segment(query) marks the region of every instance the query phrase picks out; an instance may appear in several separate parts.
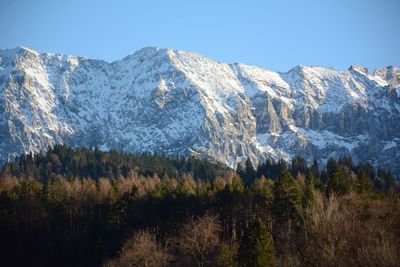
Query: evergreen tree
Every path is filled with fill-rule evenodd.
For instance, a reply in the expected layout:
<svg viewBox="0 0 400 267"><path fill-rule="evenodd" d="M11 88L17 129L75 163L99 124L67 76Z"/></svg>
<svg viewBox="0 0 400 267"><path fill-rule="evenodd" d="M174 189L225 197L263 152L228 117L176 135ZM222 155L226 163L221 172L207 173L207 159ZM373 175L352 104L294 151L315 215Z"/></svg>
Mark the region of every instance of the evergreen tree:
<svg viewBox="0 0 400 267"><path fill-rule="evenodd" d="M374 180L375 176L375 170L371 163L362 163L360 162L357 167L357 173L359 173L361 171L365 172L365 173L367 176L371 181Z"/></svg>
<svg viewBox="0 0 400 267"><path fill-rule="evenodd" d="M288 169L288 165L286 161L284 159L280 159L277 164L274 164L274 172L275 176L274 177L278 178L282 173L284 171Z"/></svg>
<svg viewBox="0 0 400 267"><path fill-rule="evenodd" d="M304 192L303 199L303 207L309 207L311 204L315 199L315 187L314 178L311 178L311 179L307 181L307 184Z"/></svg>
<svg viewBox="0 0 400 267"><path fill-rule="evenodd" d="M238 266L237 258L238 248L237 244L235 243L231 243L223 242L219 247L218 251L215 258L215 263L217 267L234 267Z"/></svg>
<svg viewBox="0 0 400 267"><path fill-rule="evenodd" d="M246 163L246 168L244 177L242 177L243 181L248 185L252 183L256 177L257 172L256 171L250 158L247 158Z"/></svg>
<svg viewBox="0 0 400 267"><path fill-rule="evenodd" d="M250 267L273 266L275 259L275 249L272 237L267 230L265 226L260 219L255 220L245 229L243 237L240 243L238 258L241 266Z"/></svg>
<svg viewBox="0 0 400 267"><path fill-rule="evenodd" d="M343 157L339 158L338 163L338 165L342 166L346 166L347 167L351 170L355 171L355 167L353 163L352 159L349 155L349 157Z"/></svg>
<svg viewBox="0 0 400 267"><path fill-rule="evenodd" d="M310 169L310 173L312 173L312 174L315 179L319 179L320 177L320 172L318 163L316 159L314 158L313 164L312 165Z"/></svg>
<svg viewBox="0 0 400 267"><path fill-rule="evenodd" d="M307 173L308 171L307 163L303 157L297 156L292 159L291 170L292 175L294 176L298 174L299 172L303 174Z"/></svg>
<svg viewBox="0 0 400 267"><path fill-rule="evenodd" d="M326 171L329 178L338 165L337 161L335 159L331 158L327 161L326 167Z"/></svg>
<svg viewBox="0 0 400 267"><path fill-rule="evenodd" d="M351 188L350 182L347 178L345 174L340 166L336 165L336 166L332 171L327 183L326 193L328 195L332 193L337 193L335 194L341 195L345 194L349 192Z"/></svg>
<svg viewBox="0 0 400 267"><path fill-rule="evenodd" d="M360 194L367 194L372 193L373 189L371 180L368 177L367 173L362 169L361 169L357 175L357 178L355 186L356 192Z"/></svg>
<svg viewBox="0 0 400 267"><path fill-rule="evenodd" d="M261 178L256 178L250 187L250 189L258 195L262 196L262 198L266 200L268 204L271 203L272 203L274 197L273 193L274 183L271 179L267 179L263 176L261 176Z"/></svg>
<svg viewBox="0 0 400 267"><path fill-rule="evenodd" d="M290 173L286 169L280 176L275 186L274 191L274 199L273 208L276 218L278 222L282 222L294 219L297 217L301 204L302 194L301 190L299 186Z"/></svg>
<svg viewBox="0 0 400 267"><path fill-rule="evenodd" d="M395 186L395 180L393 176L390 171L386 171L380 168L378 168L377 177L378 175L377 181L378 179L378 183L376 183L379 189L380 189L385 192L387 192L392 188Z"/></svg>

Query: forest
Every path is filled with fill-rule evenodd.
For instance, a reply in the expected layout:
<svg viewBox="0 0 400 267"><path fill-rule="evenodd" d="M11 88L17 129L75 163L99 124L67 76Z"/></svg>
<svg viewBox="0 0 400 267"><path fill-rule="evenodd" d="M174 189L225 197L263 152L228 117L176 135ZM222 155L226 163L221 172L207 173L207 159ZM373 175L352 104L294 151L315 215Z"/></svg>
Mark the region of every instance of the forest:
<svg viewBox="0 0 400 267"><path fill-rule="evenodd" d="M400 184L389 171L374 168L370 163L354 163L350 157L331 159L321 167L316 160L310 165L302 157L295 157L289 162L267 160L256 166L249 159L234 170L222 164L192 157L175 157L146 153L139 155L85 148L72 148L65 145L58 145L45 152L20 156L3 165L0 175L0 266L235 266L397 266L400 261Z"/></svg>

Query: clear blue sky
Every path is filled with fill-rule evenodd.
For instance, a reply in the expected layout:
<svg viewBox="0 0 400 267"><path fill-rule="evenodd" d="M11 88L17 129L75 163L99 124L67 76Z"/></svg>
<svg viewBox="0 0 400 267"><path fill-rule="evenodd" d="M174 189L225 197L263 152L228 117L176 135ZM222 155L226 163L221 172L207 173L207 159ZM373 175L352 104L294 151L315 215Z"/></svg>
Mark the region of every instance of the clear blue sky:
<svg viewBox="0 0 400 267"><path fill-rule="evenodd" d="M102 1L67 0L63 1L51 0L0 0L0 48L11 48L22 45L44 52L58 52L102 59L109 61L120 59L145 46L167 47L189 51L194 51L214 59L225 62L238 62L266 67L273 70L285 71L298 64L347 69L350 64L358 64L373 69L377 67L392 64L400 66L400 0L310 0L242 1L174 0L120 1L116 0Z"/></svg>

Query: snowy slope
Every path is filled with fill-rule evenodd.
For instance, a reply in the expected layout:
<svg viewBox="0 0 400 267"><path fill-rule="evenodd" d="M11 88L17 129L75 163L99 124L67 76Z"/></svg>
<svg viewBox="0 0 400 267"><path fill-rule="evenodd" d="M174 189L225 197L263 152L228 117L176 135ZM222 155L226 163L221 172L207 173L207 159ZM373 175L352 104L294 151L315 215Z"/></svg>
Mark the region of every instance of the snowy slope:
<svg viewBox="0 0 400 267"><path fill-rule="evenodd" d="M111 148L134 152L150 151L211 158L233 166L248 156L255 162L271 158L290 158L298 154L310 160L315 157L323 161L332 156L351 155L355 160L370 161L374 164L400 173L400 84L400 69L393 66L378 69L372 74L364 68L353 65L346 71L315 67L298 66L285 73L278 73L262 68L238 64L226 64L214 61L195 53L149 47L144 48L121 60L110 63L80 57L57 54L40 53L24 47L0 51L0 160L7 160L21 153L38 152L57 143L66 143L73 146L98 146L105 150Z"/></svg>

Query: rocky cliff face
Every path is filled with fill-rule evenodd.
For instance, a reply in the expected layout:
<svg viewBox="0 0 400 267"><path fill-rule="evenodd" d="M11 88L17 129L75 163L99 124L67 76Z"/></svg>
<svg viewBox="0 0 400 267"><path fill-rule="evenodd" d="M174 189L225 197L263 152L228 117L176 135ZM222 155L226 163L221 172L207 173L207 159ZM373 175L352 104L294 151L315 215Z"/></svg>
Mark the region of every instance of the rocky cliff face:
<svg viewBox="0 0 400 267"><path fill-rule="evenodd" d="M326 68L298 66L285 73L278 73L261 68L238 64L225 64L210 60L197 54L167 49L145 48L122 60L110 63L80 57L41 53L25 48L0 50L0 161L8 160L21 153L38 152L58 143L66 143L72 146L97 146L103 149L116 149L133 152L151 151L169 154L192 155L214 159L232 166L249 156L255 163L266 158L290 158L298 154L312 161L314 157L323 161L331 157L350 155L357 161L367 161L400 174L400 69L393 66L377 69L373 75L364 68L352 65L346 72Z"/></svg>

